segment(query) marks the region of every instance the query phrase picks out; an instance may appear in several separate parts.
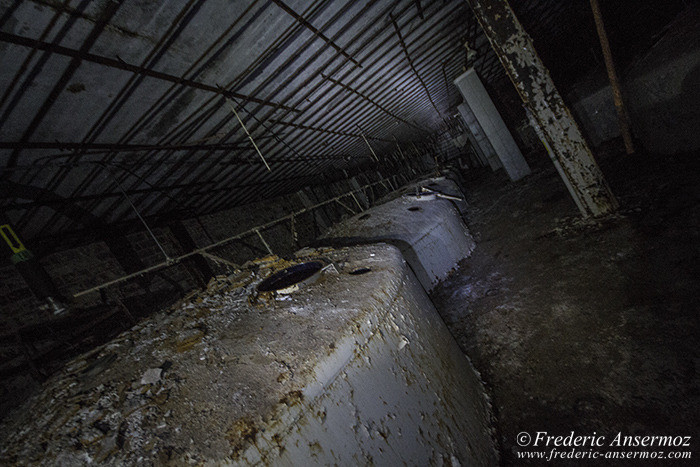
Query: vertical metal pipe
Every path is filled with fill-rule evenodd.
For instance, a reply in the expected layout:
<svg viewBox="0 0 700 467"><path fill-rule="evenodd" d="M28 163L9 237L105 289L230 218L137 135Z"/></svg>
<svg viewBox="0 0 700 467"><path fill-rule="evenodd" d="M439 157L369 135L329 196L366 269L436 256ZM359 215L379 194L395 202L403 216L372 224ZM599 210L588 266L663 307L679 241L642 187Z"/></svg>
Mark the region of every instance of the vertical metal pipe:
<svg viewBox="0 0 700 467"><path fill-rule="evenodd" d="M618 115L618 122L627 154L633 154L635 151L630 131L629 118L623 99L619 80L613 59L598 0L590 0L591 7L597 30L612 91L616 110Z"/></svg>
<svg viewBox="0 0 700 467"><path fill-rule="evenodd" d="M255 231L261 241L264 245L270 255L274 255L274 254L270 246L266 241L259 230L257 229L255 229Z"/></svg>
<svg viewBox="0 0 700 467"><path fill-rule="evenodd" d="M291 229L291 233L292 239L294 244L297 245L298 241L298 235L295 228L295 217L293 212L290 218Z"/></svg>
<svg viewBox="0 0 700 467"><path fill-rule="evenodd" d="M361 205L353 192L350 193L352 197L360 209L360 211L364 211L364 209L362 205Z"/></svg>
<svg viewBox="0 0 700 467"><path fill-rule="evenodd" d="M360 133L363 139L369 148L374 159L378 162L379 160L371 145L365 136L363 131L361 130L360 129Z"/></svg>
<svg viewBox="0 0 700 467"><path fill-rule="evenodd" d="M228 98L226 100L230 107L234 115L238 121L263 162L269 172L271 172L271 169L261 152L251 135L236 111L234 103Z"/></svg>
<svg viewBox="0 0 700 467"><path fill-rule="evenodd" d="M166 252L161 244L157 239L153 232L132 201L117 178L109 167L105 164L100 163L99 165L104 168L113 180L122 194L129 204L136 215L159 248L167 261L170 261L171 259Z"/></svg>

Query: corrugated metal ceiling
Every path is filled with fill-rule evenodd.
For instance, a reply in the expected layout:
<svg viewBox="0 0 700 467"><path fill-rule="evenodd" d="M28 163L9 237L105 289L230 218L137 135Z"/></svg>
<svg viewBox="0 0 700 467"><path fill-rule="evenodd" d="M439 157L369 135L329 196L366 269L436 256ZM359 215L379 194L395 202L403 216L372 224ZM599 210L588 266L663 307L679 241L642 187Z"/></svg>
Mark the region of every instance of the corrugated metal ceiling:
<svg viewBox="0 0 700 467"><path fill-rule="evenodd" d="M45 236L77 228L96 219L112 224L134 215L110 174L114 174L144 216L186 211L204 213L296 190L335 170L353 171L373 164L361 134L366 136L380 154L394 149L394 136L403 142L428 135L457 96L449 84L464 64L462 42L476 30L465 2L357 1L313 2L192 0L163 2L65 1L63 8L48 2L6 2L2 18L3 61L0 136L6 181L4 207L25 236ZM233 104L269 166L268 170L228 105ZM72 204L72 216L59 204Z"/></svg>
<svg viewBox="0 0 700 467"><path fill-rule="evenodd" d="M146 218L181 217L212 212L298 190L303 186L383 166L374 162L362 136L366 137L380 156L394 151L396 142L425 141L461 99L451 83L467 66L466 42L478 52L473 64L489 86L508 90L509 83L464 0L427 1L175 0L169 2L96 0L33 1L3 0L0 4L0 164L3 168L0 192L2 208L25 237L47 238L59 233L118 223L135 216L123 193L127 194ZM529 1L512 5L536 34L564 33L581 2ZM232 105L264 156L263 162L231 109Z"/></svg>

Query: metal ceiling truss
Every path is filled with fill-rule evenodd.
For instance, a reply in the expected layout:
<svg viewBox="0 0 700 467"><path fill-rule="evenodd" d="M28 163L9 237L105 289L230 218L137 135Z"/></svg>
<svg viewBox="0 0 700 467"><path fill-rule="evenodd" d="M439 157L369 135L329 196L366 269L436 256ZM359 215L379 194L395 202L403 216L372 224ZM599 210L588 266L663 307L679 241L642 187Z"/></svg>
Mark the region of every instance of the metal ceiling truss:
<svg viewBox="0 0 700 467"><path fill-rule="evenodd" d="M14 213L16 226L30 237L47 237L58 232L76 230L75 222L56 212L47 216L44 208L59 203L76 203L102 220L113 224L132 218L119 189L120 184L146 219L172 212L208 213L297 190L324 175L344 172L351 175L385 166L385 155L396 151L395 137L400 145L430 138L442 118L459 97L449 86L466 64L464 42L476 43L480 32L467 5L459 0L423 3L410 0L338 1L291 2L254 0L224 29L201 41L201 51L181 73L168 72L163 66L169 54L210 0L183 1L168 27L138 64L96 52L93 47L125 2L109 1L97 21L87 13L89 2L84 1L72 8L39 2L55 12L39 37L26 37L4 29L0 31L0 42L27 52L0 99L0 110L5 118L12 118L33 82L41 79L43 66L55 55L70 61L19 138L0 142L0 154L6 154L3 177L28 186L39 184L49 193L60 192L62 197L19 200L8 194L1 207ZM76 128L76 134L84 135L80 141L40 141L32 138L83 63L103 67L105 75L131 73L88 128ZM221 83L213 80L211 70L236 44L250 40L270 15L288 15L292 20L283 29L267 32L255 58L233 78ZM190 93L194 102L161 135L144 142L143 135ZM144 104L140 116L127 113L144 82L151 85L163 83L153 101ZM79 47L68 47L64 40L77 22L87 19L94 23ZM493 78L502 72L490 49L484 49L475 64L482 73ZM121 119L128 123L120 135L105 135L105 131ZM230 99L242 121L240 125L224 101ZM369 139L379 160L375 162L362 137ZM265 161L258 157L242 126L244 125ZM14 4L1 16L0 27L11 16ZM112 167L114 179L105 176L103 167Z"/></svg>

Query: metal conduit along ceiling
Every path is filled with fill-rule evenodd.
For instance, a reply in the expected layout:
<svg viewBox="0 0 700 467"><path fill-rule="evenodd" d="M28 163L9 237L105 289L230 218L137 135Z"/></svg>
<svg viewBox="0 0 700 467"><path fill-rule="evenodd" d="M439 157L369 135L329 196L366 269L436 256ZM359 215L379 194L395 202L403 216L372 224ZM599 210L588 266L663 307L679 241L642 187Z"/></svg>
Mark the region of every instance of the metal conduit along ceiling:
<svg viewBox="0 0 700 467"><path fill-rule="evenodd" d="M154 221L200 215L295 191L305 186L382 168L396 144L426 142L461 99L451 82L469 66L473 66L504 103L518 98L464 0L299 1L287 0L182 0L163 2L62 0L0 1L0 179L0 208L26 238L49 242L61 233L89 231L92 223L116 224L136 218L125 192L145 219ZM529 1L512 5L536 37L564 34L585 2ZM582 44L596 43L592 27ZM375 162L364 138L380 158ZM85 213L67 217L66 211ZM469 55L465 43L477 53Z"/></svg>

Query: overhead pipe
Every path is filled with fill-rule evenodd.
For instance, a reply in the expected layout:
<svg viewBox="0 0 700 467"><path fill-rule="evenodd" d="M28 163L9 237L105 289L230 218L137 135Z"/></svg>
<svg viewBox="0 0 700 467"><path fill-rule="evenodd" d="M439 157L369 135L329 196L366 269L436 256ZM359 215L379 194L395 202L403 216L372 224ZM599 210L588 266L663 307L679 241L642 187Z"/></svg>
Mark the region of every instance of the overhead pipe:
<svg viewBox="0 0 700 467"><path fill-rule="evenodd" d="M620 84L603 20L598 0L590 0L593 15L603 54L607 72L613 94L614 102L618 117L618 122L627 154L633 154L635 151L630 130L629 117L624 103Z"/></svg>

